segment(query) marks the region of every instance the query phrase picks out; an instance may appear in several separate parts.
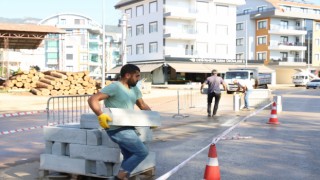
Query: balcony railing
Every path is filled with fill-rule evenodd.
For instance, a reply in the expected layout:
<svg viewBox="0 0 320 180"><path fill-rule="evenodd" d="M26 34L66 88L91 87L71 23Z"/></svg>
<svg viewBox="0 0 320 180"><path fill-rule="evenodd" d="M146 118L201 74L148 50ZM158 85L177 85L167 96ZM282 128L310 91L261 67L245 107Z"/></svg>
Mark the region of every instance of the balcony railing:
<svg viewBox="0 0 320 180"><path fill-rule="evenodd" d="M307 60L304 58L297 58L290 57L286 58L281 58L275 59L271 59L272 62L303 62L307 63Z"/></svg>
<svg viewBox="0 0 320 180"><path fill-rule="evenodd" d="M292 26L278 25L271 25L270 30L306 30L306 27L296 26Z"/></svg>
<svg viewBox="0 0 320 180"><path fill-rule="evenodd" d="M271 41L270 46L278 46L282 45L289 46L306 46L306 44L301 42L293 42L279 41L274 41L276 42L272 42Z"/></svg>
<svg viewBox="0 0 320 180"><path fill-rule="evenodd" d="M252 15L257 14L261 14L263 12L270 12L275 10L277 8L265 8L267 9L253 11L245 12L241 12L237 13L237 16L249 14L251 15L252 13Z"/></svg>

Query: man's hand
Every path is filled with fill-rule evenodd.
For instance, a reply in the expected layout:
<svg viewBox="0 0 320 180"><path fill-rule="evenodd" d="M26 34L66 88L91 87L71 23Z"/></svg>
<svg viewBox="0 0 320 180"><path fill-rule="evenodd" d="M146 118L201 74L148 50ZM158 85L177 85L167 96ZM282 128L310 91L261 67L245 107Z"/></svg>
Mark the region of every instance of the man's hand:
<svg viewBox="0 0 320 180"><path fill-rule="evenodd" d="M98 120L101 127L105 129L107 128L111 128L110 127L108 124L108 120L109 122L112 121L111 117L109 115L105 114L102 114L98 116Z"/></svg>

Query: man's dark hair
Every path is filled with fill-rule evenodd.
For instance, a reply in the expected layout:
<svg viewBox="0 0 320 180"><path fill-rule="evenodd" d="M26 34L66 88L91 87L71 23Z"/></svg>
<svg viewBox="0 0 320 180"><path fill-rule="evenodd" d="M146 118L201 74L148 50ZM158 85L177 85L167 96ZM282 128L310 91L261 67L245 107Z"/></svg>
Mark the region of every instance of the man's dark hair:
<svg viewBox="0 0 320 180"><path fill-rule="evenodd" d="M138 70L140 73L140 68L138 66L131 64L127 64L123 66L120 71L120 76L123 77L124 77L126 73L132 74L137 72Z"/></svg>
<svg viewBox="0 0 320 180"><path fill-rule="evenodd" d="M213 69L211 73L213 74L217 74L217 70L215 69Z"/></svg>

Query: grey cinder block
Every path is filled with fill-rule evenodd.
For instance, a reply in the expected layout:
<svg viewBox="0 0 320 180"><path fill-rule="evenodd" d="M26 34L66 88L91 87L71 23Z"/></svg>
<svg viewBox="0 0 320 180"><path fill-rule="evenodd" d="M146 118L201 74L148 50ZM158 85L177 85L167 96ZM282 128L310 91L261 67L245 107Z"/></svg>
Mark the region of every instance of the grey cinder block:
<svg viewBox="0 0 320 180"><path fill-rule="evenodd" d="M87 145L101 145L102 143L102 137L101 130L95 129L91 129L93 130L87 130Z"/></svg>
<svg viewBox="0 0 320 180"><path fill-rule="evenodd" d="M86 144L87 143L86 136L87 133L86 130L74 128L55 127L51 126L45 126L43 132L44 130L44 139L47 141L56 141L60 142L69 143Z"/></svg>
<svg viewBox="0 0 320 180"><path fill-rule="evenodd" d="M52 151L53 141L45 141L45 153L48 154L52 154Z"/></svg>
<svg viewBox="0 0 320 180"><path fill-rule="evenodd" d="M80 128L83 129L96 129L101 128L98 121L97 116L93 113L85 113L87 114L82 114L80 118Z"/></svg>
<svg viewBox="0 0 320 180"><path fill-rule="evenodd" d="M89 160L98 160L106 162L111 162L118 163L120 160L120 149L116 148L109 148L105 146L92 146L77 144L70 144L70 157L73 158L79 158Z"/></svg>
<svg viewBox="0 0 320 180"><path fill-rule="evenodd" d="M66 155L66 151L67 143L55 142L54 141L52 148L52 154L55 155L65 156Z"/></svg>
<svg viewBox="0 0 320 180"><path fill-rule="evenodd" d="M85 174L89 172L89 165L87 160L83 159L78 159L72 158L65 156L60 156L48 154L41 154L40 157L40 169L45 170L50 170L59 172L63 172L79 174Z"/></svg>
<svg viewBox="0 0 320 180"><path fill-rule="evenodd" d="M101 130L102 142L102 146L105 146L111 148L119 148L118 144L117 144L111 140L111 139L108 134L107 134L105 130Z"/></svg>
<svg viewBox="0 0 320 180"><path fill-rule="evenodd" d="M99 176L112 176L113 174L113 163L106 162L100 161L96 161L96 174Z"/></svg>

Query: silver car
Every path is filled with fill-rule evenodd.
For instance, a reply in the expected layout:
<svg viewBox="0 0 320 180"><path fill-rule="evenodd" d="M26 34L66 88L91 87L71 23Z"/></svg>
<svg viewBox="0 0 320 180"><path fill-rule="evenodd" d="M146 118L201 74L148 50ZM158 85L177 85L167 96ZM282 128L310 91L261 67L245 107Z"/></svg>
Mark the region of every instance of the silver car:
<svg viewBox="0 0 320 180"><path fill-rule="evenodd" d="M306 89L313 88L313 89L320 88L320 79L314 79L310 81L306 84Z"/></svg>

